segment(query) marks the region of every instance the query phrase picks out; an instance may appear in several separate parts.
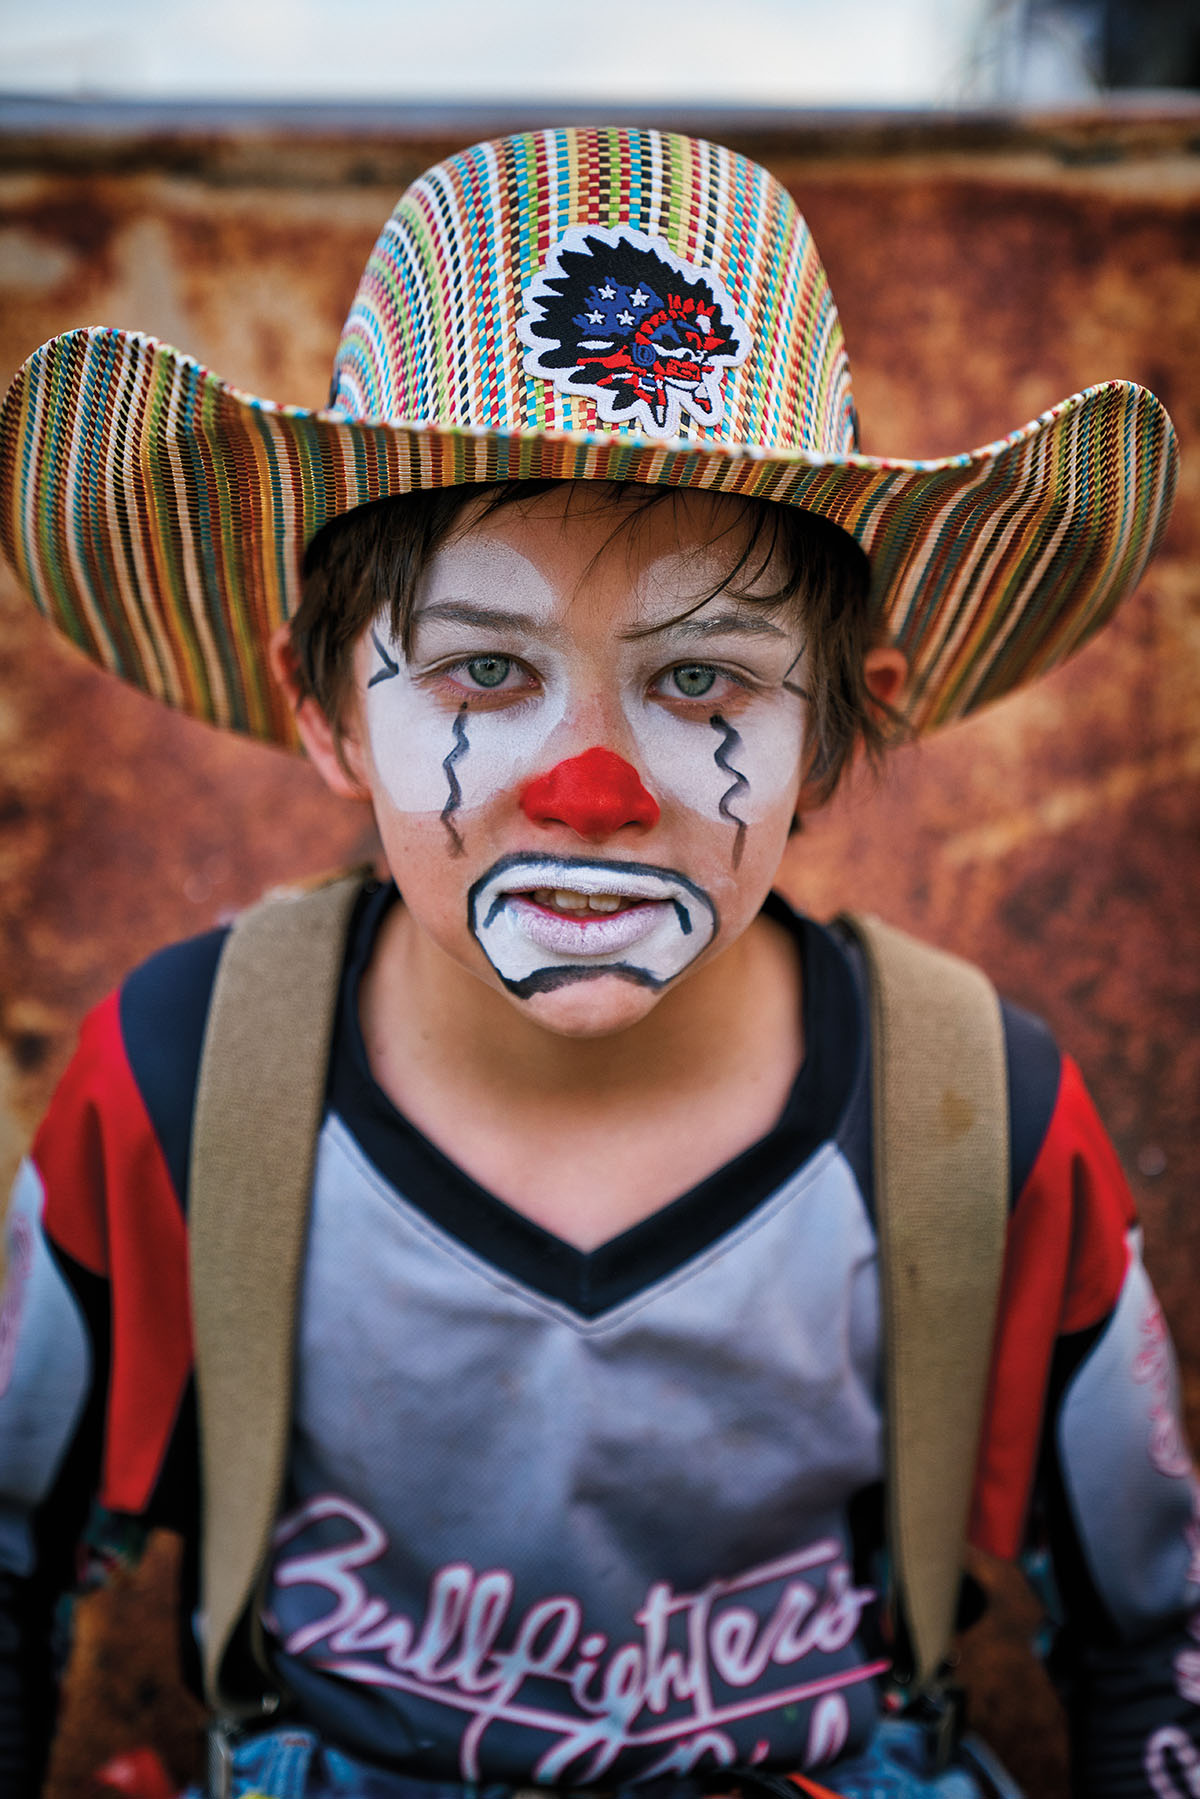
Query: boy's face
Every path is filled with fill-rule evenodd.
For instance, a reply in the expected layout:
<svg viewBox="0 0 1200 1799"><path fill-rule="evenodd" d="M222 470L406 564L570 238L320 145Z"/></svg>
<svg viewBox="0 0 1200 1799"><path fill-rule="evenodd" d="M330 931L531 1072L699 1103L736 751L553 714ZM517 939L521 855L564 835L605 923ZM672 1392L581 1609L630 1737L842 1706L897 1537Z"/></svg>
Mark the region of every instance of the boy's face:
<svg viewBox="0 0 1200 1799"><path fill-rule="evenodd" d="M661 994L737 939L756 915L776 873L797 802L805 728L803 630L796 613L713 590L727 576L744 548L748 529L739 500L688 493L633 520L608 489L585 487L544 494L484 518L473 508L430 561L418 589L408 655L383 618L364 634L355 654L355 695L344 746L348 763L371 794L387 860L415 924L440 951L500 989L545 1028L568 1034L597 1035L629 1026L650 1011ZM762 571L750 592L778 588L781 569Z"/></svg>

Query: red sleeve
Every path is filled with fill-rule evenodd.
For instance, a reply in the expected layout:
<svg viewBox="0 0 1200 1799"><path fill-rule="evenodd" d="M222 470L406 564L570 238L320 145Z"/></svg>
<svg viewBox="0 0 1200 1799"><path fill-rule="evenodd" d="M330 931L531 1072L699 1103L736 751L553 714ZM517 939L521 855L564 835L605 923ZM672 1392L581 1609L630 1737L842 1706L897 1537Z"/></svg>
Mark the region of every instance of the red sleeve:
<svg viewBox="0 0 1200 1799"><path fill-rule="evenodd" d="M53 1246L109 1285L111 1324L111 1361L100 1503L114 1510L133 1513L144 1511L153 1491L190 1374L191 1350L186 1231L181 1205L126 1055L115 994L85 1020L77 1050L35 1139L32 1155L45 1189L44 1229Z"/></svg>
<svg viewBox="0 0 1200 1799"><path fill-rule="evenodd" d="M1074 1061L1064 1057L1057 1099L1044 1141L1010 1219L985 1417L969 1531L970 1541L985 1552L1013 1558L1021 1549L1039 1448L1050 1363L1057 1337L1099 1324L1114 1309L1127 1266L1126 1236L1135 1219L1132 1197L1115 1152L1101 1124Z"/></svg>

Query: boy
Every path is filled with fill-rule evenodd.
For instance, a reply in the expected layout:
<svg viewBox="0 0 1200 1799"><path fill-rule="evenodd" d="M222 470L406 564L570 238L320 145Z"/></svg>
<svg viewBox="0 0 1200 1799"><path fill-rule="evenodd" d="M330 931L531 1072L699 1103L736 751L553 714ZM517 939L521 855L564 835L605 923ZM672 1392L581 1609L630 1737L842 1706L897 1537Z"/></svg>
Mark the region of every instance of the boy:
<svg viewBox="0 0 1200 1799"><path fill-rule="evenodd" d="M365 891L351 918L312 1187L287 1471L257 1604L268 1668L239 1672L286 1704L235 1751L234 1791L420 1796L435 1787L742 1788L785 1774L807 1792L978 1793L986 1776L936 1769L917 1721L881 1722L892 1651L879 1608L884 1416L864 979L854 948L769 897L792 820L829 793L857 744L943 723L1031 678L1077 646L1136 582L1166 517L1173 469L1169 425L1152 397L1119 383L1075 397L998 446L933 465L860 458L837 316L806 228L766 172L714 147L648 133L558 131L481 146L429 172L385 227L340 343L329 413L283 413L236 395L173 351L118 333L76 333L45 348L13 386L2 421L5 548L41 605L99 660L200 717L304 747L333 790L372 803L391 882ZM1012 1177L1008 1253L972 1517L977 1542L1012 1555L1036 1517L1061 1589L1081 1792L1194 1791L1194 1488L1178 1431L1170 1349L1138 1259L1125 1183L1073 1069L1034 1020L1005 1011ZM157 956L90 1020L15 1196L1 1408L9 1766L36 1768L48 1613L94 1490L111 1509L198 1535L184 1216L200 1051L221 941L213 936Z"/></svg>

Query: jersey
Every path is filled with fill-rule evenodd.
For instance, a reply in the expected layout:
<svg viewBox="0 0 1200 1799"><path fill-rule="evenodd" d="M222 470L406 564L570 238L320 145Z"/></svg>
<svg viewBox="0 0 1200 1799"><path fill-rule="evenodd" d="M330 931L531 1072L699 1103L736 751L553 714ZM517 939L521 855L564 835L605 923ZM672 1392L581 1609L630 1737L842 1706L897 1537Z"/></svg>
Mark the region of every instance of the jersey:
<svg viewBox="0 0 1200 1799"><path fill-rule="evenodd" d="M813 1770L828 1779L872 1737L889 1662L878 1601L884 1386L871 1189L870 1044L862 974L850 945L780 905L803 960L806 1057L781 1118L764 1139L645 1221L589 1255L565 1245L486 1192L403 1118L372 1079L357 1019L357 988L394 889L365 895L351 931L316 1163L286 1495L272 1554L264 1625L280 1679L304 1721L364 1759L443 1781L588 1785L704 1775L725 1764ZM1200 1595L1195 1487L1180 1431L1172 1351L1141 1263L1127 1187L1075 1069L1036 1020L1006 1006L1013 1173L1007 1255L970 1534L982 1549L1009 1556L1034 1540L1048 1545L1063 1608L1057 1665L1068 1683L1088 1793L1164 1792L1191 1762L1200 1659L1187 1624ZM186 1267L187 1162L200 1047L221 934L154 957L93 1015L17 1184L0 1346L0 1567L28 1682L54 1593L67 1583L87 1501L195 1536L198 1496Z"/></svg>

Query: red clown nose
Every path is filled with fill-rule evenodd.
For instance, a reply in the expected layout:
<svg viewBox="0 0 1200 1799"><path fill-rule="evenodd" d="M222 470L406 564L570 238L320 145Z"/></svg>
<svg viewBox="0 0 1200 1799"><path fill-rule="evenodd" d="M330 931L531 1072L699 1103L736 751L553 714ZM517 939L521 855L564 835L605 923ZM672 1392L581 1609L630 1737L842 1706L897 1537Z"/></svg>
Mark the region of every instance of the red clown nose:
<svg viewBox="0 0 1200 1799"><path fill-rule="evenodd" d="M645 788L636 770L620 756L604 748L593 748L559 764L530 782L521 795L520 804L527 817L535 823L560 822L586 838L604 838L627 824L651 826L657 822L661 808Z"/></svg>

